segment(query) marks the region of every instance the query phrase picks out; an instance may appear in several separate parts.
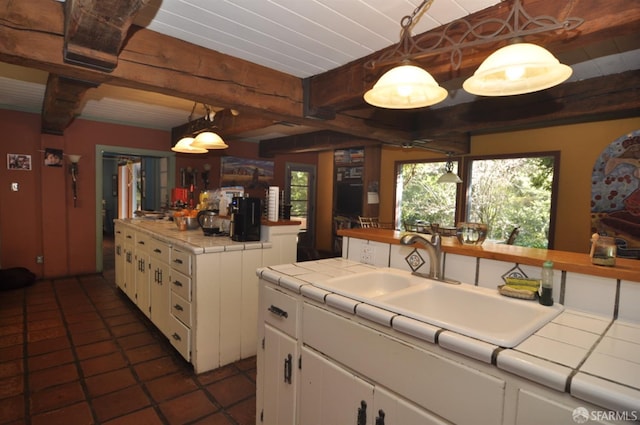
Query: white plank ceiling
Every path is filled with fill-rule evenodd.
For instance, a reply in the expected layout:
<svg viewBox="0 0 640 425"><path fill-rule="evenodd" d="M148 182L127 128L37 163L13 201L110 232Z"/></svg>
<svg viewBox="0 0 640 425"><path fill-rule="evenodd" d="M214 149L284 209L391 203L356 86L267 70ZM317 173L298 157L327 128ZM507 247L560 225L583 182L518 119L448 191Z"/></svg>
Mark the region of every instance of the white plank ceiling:
<svg viewBox="0 0 640 425"><path fill-rule="evenodd" d="M135 23L151 30L302 78L322 73L368 55L398 42L400 34L400 22L403 16L410 15L421 2L417 0L153 0L138 15ZM166 130L186 122L194 102L188 100L104 85L88 91L80 118L91 119ZM0 63L0 107L40 113L47 75L43 72ZM499 0L435 0L427 13L420 17L413 30L414 34L421 33L496 4ZM619 55L614 46L612 54L591 61L587 51L583 61L573 66L574 73L572 81L640 68L640 55L637 50ZM460 90L450 93L449 99L439 107L472 100L471 96ZM279 137L293 131L282 128L276 131L247 135L249 139Z"/></svg>

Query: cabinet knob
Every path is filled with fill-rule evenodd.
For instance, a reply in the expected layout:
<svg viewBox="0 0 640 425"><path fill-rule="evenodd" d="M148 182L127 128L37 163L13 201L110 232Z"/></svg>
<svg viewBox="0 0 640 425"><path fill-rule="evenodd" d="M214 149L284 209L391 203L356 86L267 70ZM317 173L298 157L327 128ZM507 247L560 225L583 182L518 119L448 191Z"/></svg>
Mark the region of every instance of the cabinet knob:
<svg viewBox="0 0 640 425"><path fill-rule="evenodd" d="M172 336L173 339L177 341L181 341L181 337L176 333L175 332Z"/></svg>

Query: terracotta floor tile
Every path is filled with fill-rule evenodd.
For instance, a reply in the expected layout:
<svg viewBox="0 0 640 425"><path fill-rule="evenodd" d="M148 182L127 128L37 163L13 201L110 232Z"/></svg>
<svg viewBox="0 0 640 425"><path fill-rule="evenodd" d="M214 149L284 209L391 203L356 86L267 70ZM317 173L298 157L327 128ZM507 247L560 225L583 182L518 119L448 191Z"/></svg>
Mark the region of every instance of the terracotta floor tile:
<svg viewBox="0 0 640 425"><path fill-rule="evenodd" d="M23 308L21 303L14 306L10 304L5 304L4 301L0 310L0 319L4 319L10 317L23 317Z"/></svg>
<svg viewBox="0 0 640 425"><path fill-rule="evenodd" d="M29 375L30 389L33 391L38 391L53 386L73 381L79 379L77 370L75 364L67 364L69 365L64 365L33 372Z"/></svg>
<svg viewBox="0 0 640 425"><path fill-rule="evenodd" d="M146 383L145 385L152 397L157 402L161 402L196 390L198 386L189 374L183 373L177 373L162 377Z"/></svg>
<svg viewBox="0 0 640 425"><path fill-rule="evenodd" d="M130 312L129 307L123 303L123 305L119 307L106 310L102 310L102 316L106 318L106 317L110 317L117 316L128 313Z"/></svg>
<svg viewBox="0 0 640 425"><path fill-rule="evenodd" d="M125 314L109 317L105 317L104 321L106 322L108 326L116 326L129 323L136 322L139 320L137 316L129 312Z"/></svg>
<svg viewBox="0 0 640 425"><path fill-rule="evenodd" d="M128 364L120 352L114 352L109 354L81 361L80 365L85 377L89 377L94 375L123 368Z"/></svg>
<svg viewBox="0 0 640 425"><path fill-rule="evenodd" d="M97 312L93 311L91 312L85 312L73 313L65 312L65 318L66 322L70 324L75 323L87 321L97 320L101 319Z"/></svg>
<svg viewBox="0 0 640 425"><path fill-rule="evenodd" d="M111 332L117 337L121 337L147 331L146 327L143 323L139 322L134 322L126 324L111 327Z"/></svg>
<svg viewBox="0 0 640 425"><path fill-rule="evenodd" d="M256 422L256 401L255 397L252 397L228 408L227 410L230 415L234 418L239 425L254 425Z"/></svg>
<svg viewBox="0 0 640 425"><path fill-rule="evenodd" d="M157 359L135 365L134 368L141 381L148 381L158 377L179 371L179 367L172 357L166 356Z"/></svg>
<svg viewBox="0 0 640 425"><path fill-rule="evenodd" d="M67 335L67 331L65 327L61 325L57 326L51 327L45 329L35 330L34 331L28 330L27 335L27 342L33 342L53 339L55 338L65 336Z"/></svg>
<svg viewBox="0 0 640 425"><path fill-rule="evenodd" d="M83 345L93 343L100 341L109 340L111 337L110 333L105 329L93 331L86 332L79 334L72 335L72 340L75 345Z"/></svg>
<svg viewBox="0 0 640 425"><path fill-rule="evenodd" d="M50 319L57 319L62 320L62 316L59 310L57 308L55 309L28 313L28 322L38 321Z"/></svg>
<svg viewBox="0 0 640 425"><path fill-rule="evenodd" d="M145 409L131 413L109 421L104 423L104 425L160 425L164 423L153 408L150 407Z"/></svg>
<svg viewBox="0 0 640 425"><path fill-rule="evenodd" d="M28 365L31 372L73 362L75 360L72 352L70 348L65 349L30 357L28 359Z"/></svg>
<svg viewBox="0 0 640 425"><path fill-rule="evenodd" d="M63 336L47 340L31 342L28 343L27 348L27 354L30 356L38 355L46 353L60 350L66 348L70 348L71 344L66 335Z"/></svg>
<svg viewBox="0 0 640 425"><path fill-rule="evenodd" d="M213 414L192 423L192 425L238 425L230 418L229 418L227 413L223 411L218 412Z"/></svg>
<svg viewBox="0 0 640 425"><path fill-rule="evenodd" d="M0 336L0 348L13 346L18 344L22 344L24 339L22 333L18 333L20 334L15 334Z"/></svg>
<svg viewBox="0 0 640 425"><path fill-rule="evenodd" d="M228 365L197 375L198 381L203 385L207 385L221 380L237 374L239 373L234 365Z"/></svg>
<svg viewBox="0 0 640 425"><path fill-rule="evenodd" d="M85 400L85 395L79 381L75 381L69 383L47 388L41 391L33 392L30 397L30 407L32 414L41 413L47 411L59 409Z"/></svg>
<svg viewBox="0 0 640 425"><path fill-rule="evenodd" d="M127 350L126 355L129 360L132 364L136 364L142 362L158 358L166 355L167 351L167 347L158 342L151 344L142 346Z"/></svg>
<svg viewBox="0 0 640 425"><path fill-rule="evenodd" d="M24 404L25 400L23 395L18 395L12 397L4 398L0 397L0 423L4 424L9 423L13 421L17 421L25 417L25 406Z"/></svg>
<svg viewBox="0 0 640 425"><path fill-rule="evenodd" d="M0 336L6 335L19 334L23 333L24 329L24 325L22 321L15 323L8 323L7 321L3 321L0 325Z"/></svg>
<svg viewBox="0 0 640 425"><path fill-rule="evenodd" d="M136 380L129 368L123 368L87 378L85 381L89 394L94 398L108 393L123 389L136 384Z"/></svg>
<svg viewBox="0 0 640 425"><path fill-rule="evenodd" d="M68 328L71 334L74 335L90 331L101 330L107 329L105 323L100 319L95 320L91 320L74 323L69 323Z"/></svg>
<svg viewBox="0 0 640 425"><path fill-rule="evenodd" d="M0 379L13 376L22 375L24 370L23 363L23 359L15 359L13 360L9 360L0 362Z"/></svg>
<svg viewBox="0 0 640 425"><path fill-rule="evenodd" d="M76 347L76 354L79 360L82 360L107 354L112 353L119 350L118 346L117 346L113 340L107 340L94 343Z"/></svg>
<svg viewBox="0 0 640 425"><path fill-rule="evenodd" d="M23 393L24 389L24 377L21 375L1 379L0 384L0 399L15 396Z"/></svg>
<svg viewBox="0 0 640 425"><path fill-rule="evenodd" d="M68 425L72 424L76 425L93 424L94 422L90 408L86 401L59 409L32 416L31 425Z"/></svg>
<svg viewBox="0 0 640 425"><path fill-rule="evenodd" d="M30 302L27 306L27 310L29 315L40 312L48 312L52 311L57 312L59 311L59 307L57 303L49 299L44 302L36 303ZM54 299L55 295L51 294L46 296Z"/></svg>
<svg viewBox="0 0 640 425"><path fill-rule="evenodd" d="M255 395L255 383L250 380L244 375L236 375L214 383L207 386L206 388L223 407L229 406L251 396Z"/></svg>
<svg viewBox="0 0 640 425"><path fill-rule="evenodd" d="M6 361L25 357L24 356L24 345L15 345L13 346L0 348L0 358Z"/></svg>
<svg viewBox="0 0 640 425"><path fill-rule="evenodd" d="M140 386L133 386L95 398L92 403L97 419L101 422L121 416L125 414L130 413L150 405L149 400Z"/></svg>
<svg viewBox="0 0 640 425"><path fill-rule="evenodd" d="M156 340L152 333L148 332L142 332L142 333L131 335L125 336L117 339L118 342L123 349L129 349L145 345L156 342Z"/></svg>
<svg viewBox="0 0 640 425"><path fill-rule="evenodd" d="M160 404L160 409L170 424L184 424L202 418L219 410L207 397L203 391L196 391Z"/></svg>
<svg viewBox="0 0 640 425"><path fill-rule="evenodd" d="M48 329L58 327L63 327L64 325L61 317L53 317L51 318L44 318L40 320L33 320L28 322L27 326L27 330L30 332Z"/></svg>
<svg viewBox="0 0 640 425"><path fill-rule="evenodd" d="M257 366L256 363L256 357L254 356L247 359L244 359L239 361L234 364L237 368L244 371L255 370Z"/></svg>

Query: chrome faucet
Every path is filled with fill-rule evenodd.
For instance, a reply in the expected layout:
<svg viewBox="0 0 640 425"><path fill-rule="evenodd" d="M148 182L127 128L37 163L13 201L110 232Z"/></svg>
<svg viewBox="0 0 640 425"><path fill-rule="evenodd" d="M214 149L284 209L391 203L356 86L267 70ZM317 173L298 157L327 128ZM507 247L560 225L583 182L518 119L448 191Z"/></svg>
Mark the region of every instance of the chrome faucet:
<svg viewBox="0 0 640 425"><path fill-rule="evenodd" d="M426 250L429 256L430 265L429 278L440 280L444 280L441 271L441 238L439 233L432 234L431 241L418 234L412 233L407 233L401 237L400 242L403 245L411 245L417 242L421 243Z"/></svg>

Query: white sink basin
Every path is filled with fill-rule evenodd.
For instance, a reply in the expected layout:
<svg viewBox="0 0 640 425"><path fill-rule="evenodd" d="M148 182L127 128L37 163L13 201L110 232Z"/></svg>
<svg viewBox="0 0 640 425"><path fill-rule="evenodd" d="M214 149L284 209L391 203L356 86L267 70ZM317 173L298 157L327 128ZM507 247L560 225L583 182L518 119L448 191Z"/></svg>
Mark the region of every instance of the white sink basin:
<svg viewBox="0 0 640 425"><path fill-rule="evenodd" d="M558 304L550 307L543 306L536 302L509 298L500 295L496 290L468 285L449 285L445 283L435 282L435 284L420 288L412 288L388 294L375 300L376 305L406 316L502 347L513 347L517 345L555 317L563 310L563 306Z"/></svg>
<svg viewBox="0 0 640 425"><path fill-rule="evenodd" d="M378 269L378 270L333 278L321 283L314 283L314 285L326 290L366 302L384 295L414 286L425 287L434 284L428 280L411 274L405 271L393 269Z"/></svg>

